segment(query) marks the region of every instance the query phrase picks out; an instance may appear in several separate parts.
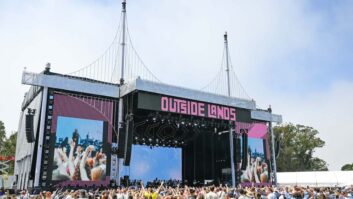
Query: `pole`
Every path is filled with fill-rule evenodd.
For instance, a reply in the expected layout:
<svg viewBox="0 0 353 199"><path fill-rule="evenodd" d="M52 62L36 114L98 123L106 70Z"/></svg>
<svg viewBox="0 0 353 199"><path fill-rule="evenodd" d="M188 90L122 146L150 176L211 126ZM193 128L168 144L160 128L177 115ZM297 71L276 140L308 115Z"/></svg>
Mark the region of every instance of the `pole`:
<svg viewBox="0 0 353 199"><path fill-rule="evenodd" d="M275 186L277 186L277 173L276 160L275 153L274 138L275 140L274 135L272 127L272 109L270 105L268 109L268 110L271 116L271 121L269 123L269 129L271 136L271 145L272 151L271 155L272 154L273 167L272 171L273 169L273 181Z"/></svg>
<svg viewBox="0 0 353 199"><path fill-rule="evenodd" d="M233 130L231 126L230 124L229 132L230 151L231 168L232 186L233 187L235 187L236 183L235 178L235 172L234 155L234 151L233 134ZM229 68L229 53L228 48L227 31L224 35L224 39L226 54L226 68L227 76L228 92L228 96L231 97L230 83ZM231 125L231 121L229 121L229 125L230 123Z"/></svg>
<svg viewBox="0 0 353 199"><path fill-rule="evenodd" d="M126 38L125 32L126 34L126 0L123 0L122 5L122 15L123 19L122 24L122 40L121 44L122 48L121 67L121 72L120 85L124 84L124 75L125 57L125 47L126 43L125 42Z"/></svg>
<svg viewBox="0 0 353 199"><path fill-rule="evenodd" d="M126 42L125 44L126 22L126 0L123 0L122 5L122 15L123 19L122 23L122 40L121 47L122 45L121 69L121 73L119 89L119 95L118 116L118 135L120 134L120 130L121 130L124 124L123 123L123 100L121 97L121 91L120 89L121 87L124 83L124 76L125 56L125 48ZM117 185L120 186L120 163L123 160L118 158L117 161L117 176L118 180ZM119 142L119 135L118 137L118 144Z"/></svg>

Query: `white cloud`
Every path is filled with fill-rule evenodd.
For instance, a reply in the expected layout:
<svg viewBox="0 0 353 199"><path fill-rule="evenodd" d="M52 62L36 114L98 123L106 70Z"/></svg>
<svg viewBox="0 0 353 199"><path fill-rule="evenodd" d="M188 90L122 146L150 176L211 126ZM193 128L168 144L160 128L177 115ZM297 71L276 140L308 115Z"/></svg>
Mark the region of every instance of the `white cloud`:
<svg viewBox="0 0 353 199"><path fill-rule="evenodd" d="M273 101L275 111L283 114L285 122L289 122L311 126L319 131L319 137L323 139L326 143L324 147L320 149L318 149L315 155L327 161L330 170L339 170L344 164L353 162L351 153L352 149L353 131L353 126L351 114L353 113L353 108L352 104L353 100L353 82L337 82L326 90L304 95L282 95L269 93L269 96L277 96Z"/></svg>

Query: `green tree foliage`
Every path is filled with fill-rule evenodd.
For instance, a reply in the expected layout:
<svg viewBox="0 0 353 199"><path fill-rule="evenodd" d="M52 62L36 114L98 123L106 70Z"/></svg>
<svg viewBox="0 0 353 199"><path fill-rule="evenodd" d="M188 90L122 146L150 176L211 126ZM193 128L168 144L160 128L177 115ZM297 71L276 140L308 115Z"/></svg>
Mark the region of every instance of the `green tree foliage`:
<svg viewBox="0 0 353 199"><path fill-rule="evenodd" d="M353 170L353 163L351 164L346 164L341 167L341 170L344 171L349 171Z"/></svg>
<svg viewBox="0 0 353 199"><path fill-rule="evenodd" d="M323 140L318 137L319 132L316 130L314 128L302 125L294 125L290 123L274 127L275 138L279 140L281 144L280 151L279 155L276 160L277 164L277 170L282 172L287 171L328 171L327 165L325 161L317 157L313 157L313 153L315 152L315 149L323 147L325 143Z"/></svg>
<svg viewBox="0 0 353 199"><path fill-rule="evenodd" d="M3 147L1 146L4 146L4 143L6 139L6 133L4 124L1 120L0 123L0 155L2 151L1 151Z"/></svg>
<svg viewBox="0 0 353 199"><path fill-rule="evenodd" d="M6 157L11 156L15 156L16 150L16 144L17 134L16 132L11 134L8 139L6 136L6 133L4 124L1 120L0 122L0 156ZM10 164L10 168L8 172L9 172L10 175L13 174L14 170L14 162L13 160Z"/></svg>

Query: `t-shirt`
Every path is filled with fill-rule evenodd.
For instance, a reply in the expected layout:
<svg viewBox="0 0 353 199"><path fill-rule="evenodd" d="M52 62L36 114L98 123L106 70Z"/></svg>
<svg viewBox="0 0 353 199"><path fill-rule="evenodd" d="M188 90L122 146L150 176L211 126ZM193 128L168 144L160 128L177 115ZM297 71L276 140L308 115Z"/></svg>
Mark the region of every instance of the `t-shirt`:
<svg viewBox="0 0 353 199"><path fill-rule="evenodd" d="M216 193L218 194L217 195L219 199L225 199L226 193L224 191L220 191Z"/></svg>
<svg viewBox="0 0 353 199"><path fill-rule="evenodd" d="M206 194L206 199L218 199L218 198L217 194L213 192L210 192Z"/></svg>
<svg viewBox="0 0 353 199"><path fill-rule="evenodd" d="M277 199L276 195L274 193L270 193L269 195L268 193L267 199Z"/></svg>
<svg viewBox="0 0 353 199"><path fill-rule="evenodd" d="M156 192L153 193L145 192L144 195L145 198L148 199L156 199L158 197L158 193Z"/></svg>

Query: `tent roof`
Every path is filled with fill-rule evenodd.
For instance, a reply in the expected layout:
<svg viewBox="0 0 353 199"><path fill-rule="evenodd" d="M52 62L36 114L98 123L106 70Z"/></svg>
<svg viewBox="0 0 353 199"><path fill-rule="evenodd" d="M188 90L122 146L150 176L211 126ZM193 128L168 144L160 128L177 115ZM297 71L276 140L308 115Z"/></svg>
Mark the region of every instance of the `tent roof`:
<svg viewBox="0 0 353 199"><path fill-rule="evenodd" d="M278 184L284 186L288 185L311 186L344 186L349 184L353 184L353 171L313 171L311 172L277 172L277 176Z"/></svg>

